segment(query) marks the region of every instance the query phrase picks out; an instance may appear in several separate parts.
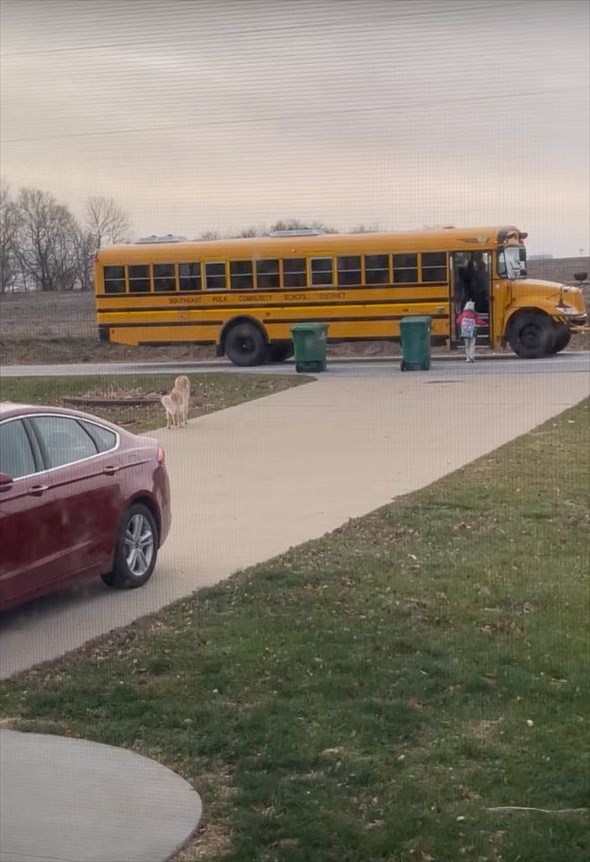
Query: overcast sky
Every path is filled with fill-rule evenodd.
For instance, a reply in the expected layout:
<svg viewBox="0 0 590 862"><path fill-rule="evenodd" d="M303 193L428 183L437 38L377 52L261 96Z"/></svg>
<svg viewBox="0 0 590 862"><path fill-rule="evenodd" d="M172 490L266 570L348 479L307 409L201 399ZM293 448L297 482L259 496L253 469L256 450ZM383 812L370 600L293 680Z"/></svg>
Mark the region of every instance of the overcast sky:
<svg viewBox="0 0 590 862"><path fill-rule="evenodd" d="M529 250L572 256L589 247L589 3L585 0L515 0L495 3L467 0L96 0L1 0L2 76L1 106L2 172L14 188L27 184L48 190L79 214L87 196L109 195L131 214L135 235L174 233L194 237L206 230L232 230L285 217L322 220L343 230L359 223L377 223L386 230L437 224L474 225L513 222L530 233Z"/></svg>

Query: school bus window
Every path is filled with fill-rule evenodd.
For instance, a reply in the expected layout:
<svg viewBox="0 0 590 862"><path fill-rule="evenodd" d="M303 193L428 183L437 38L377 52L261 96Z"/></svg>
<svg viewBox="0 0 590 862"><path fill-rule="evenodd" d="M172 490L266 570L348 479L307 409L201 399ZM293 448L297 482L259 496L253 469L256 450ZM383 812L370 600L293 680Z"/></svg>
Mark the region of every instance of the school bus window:
<svg viewBox="0 0 590 862"><path fill-rule="evenodd" d="M252 261L247 260L245 261L231 261L230 266L231 289L235 290L249 290L253 288L253 268Z"/></svg>
<svg viewBox="0 0 590 862"><path fill-rule="evenodd" d="M226 288L226 270L225 263L221 262L205 263L205 281L207 290L222 290Z"/></svg>
<svg viewBox="0 0 590 862"><path fill-rule="evenodd" d="M332 258L311 258L311 277L313 286L325 286L333 284L333 263Z"/></svg>
<svg viewBox="0 0 590 862"><path fill-rule="evenodd" d="M156 292L176 292L176 281L175 264L153 264L154 290Z"/></svg>
<svg viewBox="0 0 590 862"><path fill-rule="evenodd" d="M257 285L259 289L271 289L280 287L279 264L279 260L265 260L256 261Z"/></svg>
<svg viewBox="0 0 590 862"><path fill-rule="evenodd" d="M432 252L434 253L423 253L421 257L422 273L422 281L430 283L446 283L447 279L447 272L446 253Z"/></svg>
<svg viewBox="0 0 590 862"><path fill-rule="evenodd" d="M361 284L361 260L360 256L342 256L337 258L338 285L342 286L353 286Z"/></svg>
<svg viewBox="0 0 590 862"><path fill-rule="evenodd" d="M393 254L393 269L394 283L398 284L403 283L418 283L417 254Z"/></svg>
<svg viewBox="0 0 590 862"><path fill-rule="evenodd" d="M284 288L298 288L307 286L306 261L304 258L293 258L283 260L284 284Z"/></svg>
<svg viewBox="0 0 590 862"><path fill-rule="evenodd" d="M367 255L365 258L365 282L368 284L387 284L389 281L389 255Z"/></svg>
<svg viewBox="0 0 590 862"><path fill-rule="evenodd" d="M193 263L179 263L179 285L181 291L196 291L200 290L201 282L200 263L197 262Z"/></svg>
<svg viewBox="0 0 590 862"><path fill-rule="evenodd" d="M145 293L150 292L150 280L149 265L130 265L128 268L129 290L132 293Z"/></svg>
<svg viewBox="0 0 590 862"><path fill-rule="evenodd" d="M124 266L106 266L104 269L104 290L106 294L125 293L125 277Z"/></svg>

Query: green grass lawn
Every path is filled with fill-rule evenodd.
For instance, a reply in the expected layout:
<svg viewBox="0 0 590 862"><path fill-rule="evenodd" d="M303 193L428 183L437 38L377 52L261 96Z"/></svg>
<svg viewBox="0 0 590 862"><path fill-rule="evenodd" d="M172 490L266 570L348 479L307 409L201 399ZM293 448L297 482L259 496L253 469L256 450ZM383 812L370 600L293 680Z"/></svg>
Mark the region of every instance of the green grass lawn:
<svg viewBox="0 0 590 862"><path fill-rule="evenodd" d="M172 389L176 375L171 373L152 375L117 375L74 377L0 378L0 400L23 403L65 406L91 413L113 422L135 433L140 433L166 424L165 413L159 402L136 406L125 404L125 397L138 398L148 395L158 396ZM302 376L286 376L212 373L188 375L191 381L191 407L189 416L193 418L309 382L310 378ZM122 406L81 406L68 404L64 398L81 396L96 399L106 398L119 400Z"/></svg>
<svg viewBox="0 0 590 862"><path fill-rule="evenodd" d="M590 855L587 813L589 789L588 734L588 595L590 454L589 405L585 403L456 473L365 518L86 646L78 653L25 674L0 686L1 711L17 728L80 736L133 749L156 758L186 776L202 794L206 812L201 834L177 859L234 862L531 862L580 862ZM490 810L507 806L547 809L551 812Z"/></svg>

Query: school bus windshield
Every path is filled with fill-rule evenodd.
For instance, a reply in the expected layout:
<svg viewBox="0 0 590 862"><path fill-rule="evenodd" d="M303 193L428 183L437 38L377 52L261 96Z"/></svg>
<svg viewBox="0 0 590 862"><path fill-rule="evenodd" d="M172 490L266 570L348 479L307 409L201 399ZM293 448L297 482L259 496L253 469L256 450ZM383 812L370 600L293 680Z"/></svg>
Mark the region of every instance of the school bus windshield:
<svg viewBox="0 0 590 862"><path fill-rule="evenodd" d="M525 258L524 246L507 246L498 252L497 266L497 270L499 277L513 280L526 277Z"/></svg>

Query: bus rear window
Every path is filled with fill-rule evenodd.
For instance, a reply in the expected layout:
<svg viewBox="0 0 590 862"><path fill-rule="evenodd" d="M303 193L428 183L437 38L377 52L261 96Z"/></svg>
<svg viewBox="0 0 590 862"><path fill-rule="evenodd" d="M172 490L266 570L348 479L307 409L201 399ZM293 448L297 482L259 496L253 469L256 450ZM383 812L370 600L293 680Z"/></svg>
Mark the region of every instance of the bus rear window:
<svg viewBox="0 0 590 862"><path fill-rule="evenodd" d="M125 293L125 277L124 266L106 266L104 269L104 290L106 294Z"/></svg>

